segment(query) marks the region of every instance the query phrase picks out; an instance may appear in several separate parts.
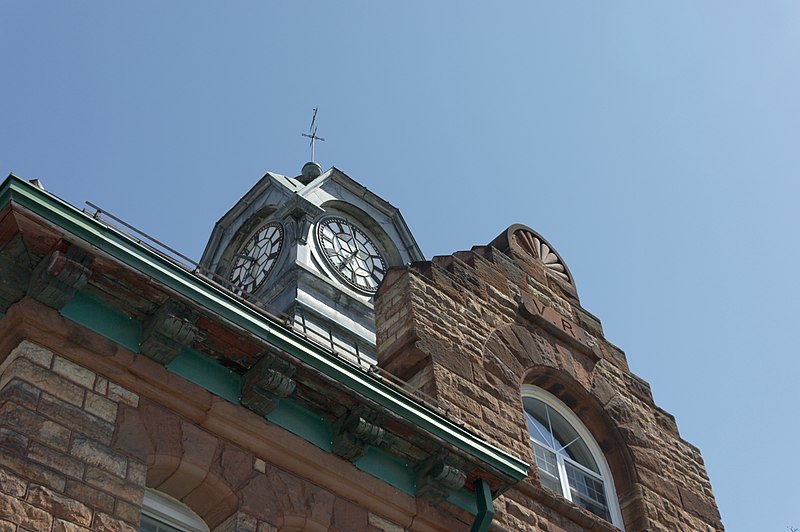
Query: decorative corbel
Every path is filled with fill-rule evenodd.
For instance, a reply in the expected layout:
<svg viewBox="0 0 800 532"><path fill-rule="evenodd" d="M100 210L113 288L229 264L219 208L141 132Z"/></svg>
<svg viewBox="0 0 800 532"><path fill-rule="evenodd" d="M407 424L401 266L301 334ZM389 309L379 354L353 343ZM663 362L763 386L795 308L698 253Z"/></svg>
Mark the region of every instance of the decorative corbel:
<svg viewBox="0 0 800 532"><path fill-rule="evenodd" d="M323 209L315 205L306 199L298 195L294 195L277 214L278 217L287 217L292 221L294 232L292 239L293 242L299 241L303 245L307 244L310 227L314 219L324 213Z"/></svg>
<svg viewBox="0 0 800 532"><path fill-rule="evenodd" d="M467 476L464 470L464 463L462 459L445 451L441 452L432 455L418 466L416 474L417 482L417 496L432 505L436 505L449 497L451 493L463 487Z"/></svg>
<svg viewBox="0 0 800 532"><path fill-rule="evenodd" d="M313 218L311 215L299 209L290 212L289 215L294 222L295 236L295 241L299 241L303 245L307 245L309 231Z"/></svg>
<svg viewBox="0 0 800 532"><path fill-rule="evenodd" d="M354 462L366 454L369 445L378 446L383 440L386 431L377 424L376 416L368 411L359 409L346 413L333 423L333 442L332 449L334 453L350 461Z"/></svg>
<svg viewBox="0 0 800 532"><path fill-rule="evenodd" d="M197 316L188 309L173 301L169 301L161 306L154 314L149 317L145 323L140 349L141 353L162 364L168 364L178 355L182 347L189 345L194 342L199 331L195 325Z"/></svg>
<svg viewBox="0 0 800 532"><path fill-rule="evenodd" d="M55 250L42 259L32 272L27 292L33 298L57 310L61 310L74 296L76 292L86 286L91 273L90 268L93 258L74 248L69 248L67 251Z"/></svg>
<svg viewBox="0 0 800 532"><path fill-rule="evenodd" d="M0 253L0 314L6 313L11 305L21 299L25 296L29 285L30 272L16 263L8 257Z"/></svg>
<svg viewBox="0 0 800 532"><path fill-rule="evenodd" d="M243 381L241 403L258 414L265 416L276 408L280 399L290 396L296 388L296 384L292 377L296 369L291 364L271 354L265 354L245 375Z"/></svg>

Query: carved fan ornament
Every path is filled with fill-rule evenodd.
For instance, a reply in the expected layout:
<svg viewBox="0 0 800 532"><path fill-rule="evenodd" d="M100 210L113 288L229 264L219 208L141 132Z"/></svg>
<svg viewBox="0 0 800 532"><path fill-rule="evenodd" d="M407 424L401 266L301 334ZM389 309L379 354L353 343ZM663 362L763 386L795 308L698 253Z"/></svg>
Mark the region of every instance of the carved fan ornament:
<svg viewBox="0 0 800 532"><path fill-rule="evenodd" d="M558 254L538 235L527 229L518 229L513 234L513 243L520 249L543 263L549 272L568 283L574 285L568 270Z"/></svg>

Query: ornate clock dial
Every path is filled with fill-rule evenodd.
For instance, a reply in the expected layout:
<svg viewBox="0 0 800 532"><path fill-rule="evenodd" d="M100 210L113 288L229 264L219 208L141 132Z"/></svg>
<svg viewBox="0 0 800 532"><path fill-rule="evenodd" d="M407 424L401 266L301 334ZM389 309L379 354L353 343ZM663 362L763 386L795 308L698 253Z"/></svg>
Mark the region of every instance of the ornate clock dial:
<svg viewBox="0 0 800 532"><path fill-rule="evenodd" d="M243 292L252 294L264 283L276 263L281 251L283 240L283 228L279 222L269 222L257 230L244 244L234 256L234 260L229 279L232 284Z"/></svg>
<svg viewBox="0 0 800 532"><path fill-rule="evenodd" d="M318 243L323 255L331 268L341 279L354 288L370 293L376 291L386 272L386 265L383 257L375 244L364 232L347 220L339 217L328 217L321 220L318 224L317 237Z"/></svg>

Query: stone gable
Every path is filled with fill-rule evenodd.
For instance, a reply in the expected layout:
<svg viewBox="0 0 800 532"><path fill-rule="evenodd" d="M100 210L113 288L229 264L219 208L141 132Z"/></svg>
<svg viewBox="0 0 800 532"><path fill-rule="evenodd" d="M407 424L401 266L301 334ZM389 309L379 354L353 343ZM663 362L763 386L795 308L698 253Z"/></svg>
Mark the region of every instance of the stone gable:
<svg viewBox="0 0 800 532"><path fill-rule="evenodd" d="M521 246L519 232L533 231L514 225L490 245L391 270L375 299L379 366L419 387L459 422L502 449L534 462L521 399L521 386L531 384L548 391L573 410L597 441L610 467L626 530L722 530L721 521L699 450L681 438L673 417L655 405L647 383L629 371L624 352L605 340L599 320L581 307L573 280L565 267L554 271L529 249L551 250L536 238L538 248ZM535 466L526 481L510 490L496 501L499 511L494 521L510 530L535 529L576 530L609 528L609 524L541 487ZM550 250L549 259L553 264L561 259Z"/></svg>

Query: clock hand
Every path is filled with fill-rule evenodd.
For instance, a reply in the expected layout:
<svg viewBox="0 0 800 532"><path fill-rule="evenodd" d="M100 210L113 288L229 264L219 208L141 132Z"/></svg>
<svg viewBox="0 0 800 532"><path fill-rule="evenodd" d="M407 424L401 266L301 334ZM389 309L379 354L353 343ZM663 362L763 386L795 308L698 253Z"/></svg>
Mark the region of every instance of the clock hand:
<svg viewBox="0 0 800 532"><path fill-rule="evenodd" d="M356 255L358 251L358 250L352 252L346 260L338 267L338 271L341 272L346 266L350 264L350 263Z"/></svg>
<svg viewBox="0 0 800 532"><path fill-rule="evenodd" d="M253 262L257 260L257 258L252 256L246 255L243 253L237 253L235 256L239 258Z"/></svg>

